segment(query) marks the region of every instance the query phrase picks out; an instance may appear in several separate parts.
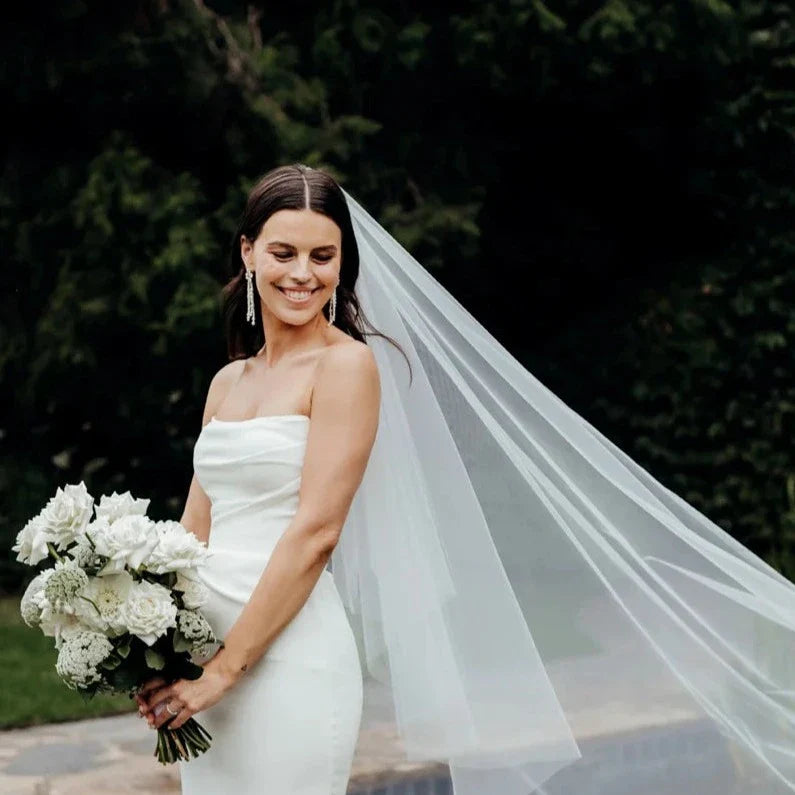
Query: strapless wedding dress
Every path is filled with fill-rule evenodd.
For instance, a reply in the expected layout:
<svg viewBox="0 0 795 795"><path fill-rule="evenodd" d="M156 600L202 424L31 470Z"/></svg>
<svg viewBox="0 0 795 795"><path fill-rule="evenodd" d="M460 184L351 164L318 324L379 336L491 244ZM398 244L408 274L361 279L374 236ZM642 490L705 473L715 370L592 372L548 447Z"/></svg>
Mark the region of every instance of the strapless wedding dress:
<svg viewBox="0 0 795 795"><path fill-rule="evenodd" d="M182 795L344 795L360 727L363 698L362 674L354 635L330 571L325 568L305 604L260 658L219 702L195 716L213 737L209 751L180 764ZM212 420L201 429L193 454L195 475L211 501L211 530L207 547L213 554L198 571L211 596L202 610L219 638L225 637L250 597L277 542L296 512L304 453L311 418L298 414L263 416L241 421Z"/></svg>

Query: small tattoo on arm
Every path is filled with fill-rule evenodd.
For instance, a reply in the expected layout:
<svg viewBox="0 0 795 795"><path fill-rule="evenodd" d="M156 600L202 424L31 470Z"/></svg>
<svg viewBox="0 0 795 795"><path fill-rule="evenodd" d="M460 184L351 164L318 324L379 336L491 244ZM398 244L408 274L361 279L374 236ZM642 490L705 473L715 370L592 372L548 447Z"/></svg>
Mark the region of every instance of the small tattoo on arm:
<svg viewBox="0 0 795 795"><path fill-rule="evenodd" d="M243 664L241 668L242 673L243 672L247 671L248 666L247 664Z"/></svg>

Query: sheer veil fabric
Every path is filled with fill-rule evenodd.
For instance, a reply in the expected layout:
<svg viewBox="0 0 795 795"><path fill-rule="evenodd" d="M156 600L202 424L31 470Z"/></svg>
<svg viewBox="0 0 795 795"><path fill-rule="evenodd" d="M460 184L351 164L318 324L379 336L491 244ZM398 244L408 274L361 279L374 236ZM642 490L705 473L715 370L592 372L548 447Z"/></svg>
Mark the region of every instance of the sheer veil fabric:
<svg viewBox="0 0 795 795"><path fill-rule="evenodd" d="M413 381L401 353L380 337L367 338L378 362L382 388L380 425L368 466L331 561L331 570L355 632L365 678L365 712L393 729L398 754L408 762L437 761L449 764L455 795L579 795L680 792L706 795L795 793L795 586L654 478L524 369L398 242L346 192L362 264L356 289L364 312L377 329L399 342L412 363Z"/></svg>

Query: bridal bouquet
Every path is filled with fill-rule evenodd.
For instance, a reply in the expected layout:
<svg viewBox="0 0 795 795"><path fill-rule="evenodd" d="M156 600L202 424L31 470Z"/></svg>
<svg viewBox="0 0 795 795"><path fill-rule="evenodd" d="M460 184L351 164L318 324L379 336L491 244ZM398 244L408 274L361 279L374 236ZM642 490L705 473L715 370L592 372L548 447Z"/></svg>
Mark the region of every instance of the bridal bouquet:
<svg viewBox="0 0 795 795"><path fill-rule="evenodd" d="M36 575L22 597L19 610L26 624L53 638L58 655L55 669L66 685L88 699L100 692L126 692L130 698L151 677L198 679L204 669L192 661L193 654L206 655L211 644L220 643L199 608L207 599L206 588L195 575L195 569L211 555L204 544L177 521L154 521L145 515L150 500L133 498L130 493L102 495L97 505L82 483L59 488L40 513L28 521L17 536L14 547L18 561L33 566L52 558L55 564ZM209 748L211 736L193 717L176 729L159 728L155 756L164 764L195 757Z"/></svg>

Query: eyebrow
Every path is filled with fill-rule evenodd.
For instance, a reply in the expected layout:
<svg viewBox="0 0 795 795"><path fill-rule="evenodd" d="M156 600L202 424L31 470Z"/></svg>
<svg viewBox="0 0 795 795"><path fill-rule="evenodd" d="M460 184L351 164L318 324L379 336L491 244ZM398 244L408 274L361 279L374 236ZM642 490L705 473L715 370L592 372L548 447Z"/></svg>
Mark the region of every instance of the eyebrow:
<svg viewBox="0 0 795 795"><path fill-rule="evenodd" d="M292 249L296 248L292 244L280 241L271 241L267 246L283 246ZM337 247L333 244L327 244L325 245L319 246L312 249L314 251L323 250L327 250L336 251Z"/></svg>

